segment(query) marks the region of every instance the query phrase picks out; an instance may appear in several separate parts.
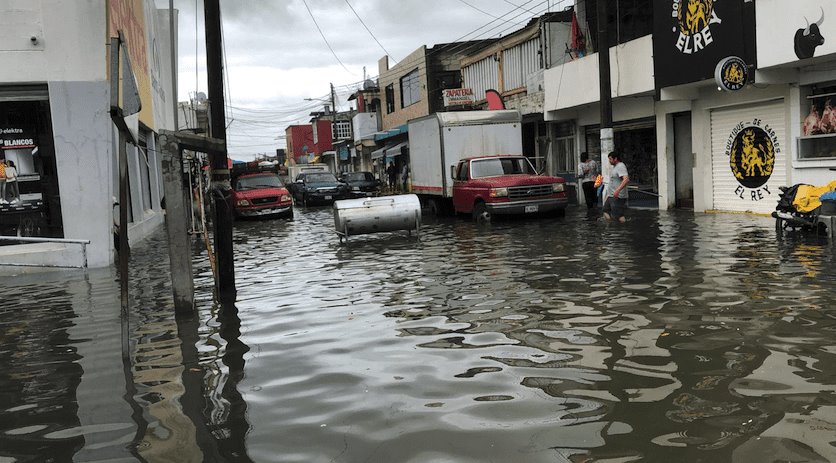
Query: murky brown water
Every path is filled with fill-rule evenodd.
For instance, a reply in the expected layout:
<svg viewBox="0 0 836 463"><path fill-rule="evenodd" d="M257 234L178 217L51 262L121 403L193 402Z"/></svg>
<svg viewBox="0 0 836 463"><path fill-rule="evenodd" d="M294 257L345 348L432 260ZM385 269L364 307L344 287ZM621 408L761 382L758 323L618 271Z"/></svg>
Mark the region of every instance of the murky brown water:
<svg viewBox="0 0 836 463"><path fill-rule="evenodd" d="M426 224L419 239L399 234L360 237L340 246L329 208L297 210L296 220L237 223L238 303L223 309L212 304L206 259L198 259L200 302L196 317L174 321L163 235L134 249L129 362L123 361L117 284L111 271L6 279L0 311L0 461L70 461L493 462L575 462L598 461L721 462L836 461L836 276L833 245L826 239L796 234L777 241L771 218L636 211L626 227L589 221L577 210L566 218L505 222L485 227L454 219Z"/></svg>

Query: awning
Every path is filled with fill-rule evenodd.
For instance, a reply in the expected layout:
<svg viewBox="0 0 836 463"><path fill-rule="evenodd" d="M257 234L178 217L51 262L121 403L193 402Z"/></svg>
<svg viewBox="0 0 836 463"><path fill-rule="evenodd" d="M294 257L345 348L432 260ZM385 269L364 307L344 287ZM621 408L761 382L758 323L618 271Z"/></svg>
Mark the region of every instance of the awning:
<svg viewBox="0 0 836 463"><path fill-rule="evenodd" d="M388 157L394 157L402 154L402 147L408 147L408 142L401 142L389 148L385 149L385 155Z"/></svg>
<svg viewBox="0 0 836 463"><path fill-rule="evenodd" d="M386 147L384 147L371 152L371 159L378 159L383 157L386 149Z"/></svg>
<svg viewBox="0 0 836 463"><path fill-rule="evenodd" d="M377 132L373 135L376 141L381 141L399 135L404 134L408 132L408 124L404 124L382 132Z"/></svg>

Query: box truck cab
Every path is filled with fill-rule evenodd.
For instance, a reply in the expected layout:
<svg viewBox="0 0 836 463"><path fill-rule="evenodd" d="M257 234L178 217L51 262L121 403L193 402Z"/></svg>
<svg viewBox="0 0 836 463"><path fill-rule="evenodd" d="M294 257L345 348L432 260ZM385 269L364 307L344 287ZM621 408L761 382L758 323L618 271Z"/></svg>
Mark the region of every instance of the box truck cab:
<svg viewBox="0 0 836 463"><path fill-rule="evenodd" d="M408 127L410 151L410 170L412 177L412 192L418 195L427 210L433 213L452 209L460 213L469 213L478 219L489 219L491 214L528 214L553 211L563 212L568 203L563 178L538 175L522 152L521 114L514 110L472 111L438 113L410 121Z"/></svg>
<svg viewBox="0 0 836 463"><path fill-rule="evenodd" d="M453 207L456 212L472 214L475 220L489 220L491 215L549 213L563 214L568 203L564 178L538 175L528 159L520 155L492 155L466 158L451 166L451 177L453 181L452 196Z"/></svg>

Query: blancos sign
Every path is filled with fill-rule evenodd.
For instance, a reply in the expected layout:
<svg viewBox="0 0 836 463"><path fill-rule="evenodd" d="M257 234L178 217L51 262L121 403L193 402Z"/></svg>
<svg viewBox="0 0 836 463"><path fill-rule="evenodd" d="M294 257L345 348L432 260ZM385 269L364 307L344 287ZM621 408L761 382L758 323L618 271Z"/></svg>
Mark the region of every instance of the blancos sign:
<svg viewBox="0 0 836 463"><path fill-rule="evenodd" d="M443 89L443 100L445 106L470 105L475 104L475 97L472 89L468 88L461 88L457 89Z"/></svg>

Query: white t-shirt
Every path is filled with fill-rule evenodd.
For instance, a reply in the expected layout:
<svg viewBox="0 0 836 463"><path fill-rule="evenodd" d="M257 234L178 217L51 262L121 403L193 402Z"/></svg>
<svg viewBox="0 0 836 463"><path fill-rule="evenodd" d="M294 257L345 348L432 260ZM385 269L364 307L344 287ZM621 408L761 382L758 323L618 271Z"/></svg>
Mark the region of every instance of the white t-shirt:
<svg viewBox="0 0 836 463"><path fill-rule="evenodd" d="M594 182L597 174L597 164L594 160L590 160L586 163L582 163L584 162L578 164L578 174L582 182Z"/></svg>
<svg viewBox="0 0 836 463"><path fill-rule="evenodd" d="M628 176L628 172L626 166L623 162L619 162L611 169L609 182L607 186L606 197L612 197L615 191L622 182L622 178ZM626 187L619 191L618 199L628 199L628 191Z"/></svg>
<svg viewBox="0 0 836 463"><path fill-rule="evenodd" d="M6 181L9 182L13 182L17 180L16 177L17 176L16 169L15 167L11 167L7 166L5 169Z"/></svg>

